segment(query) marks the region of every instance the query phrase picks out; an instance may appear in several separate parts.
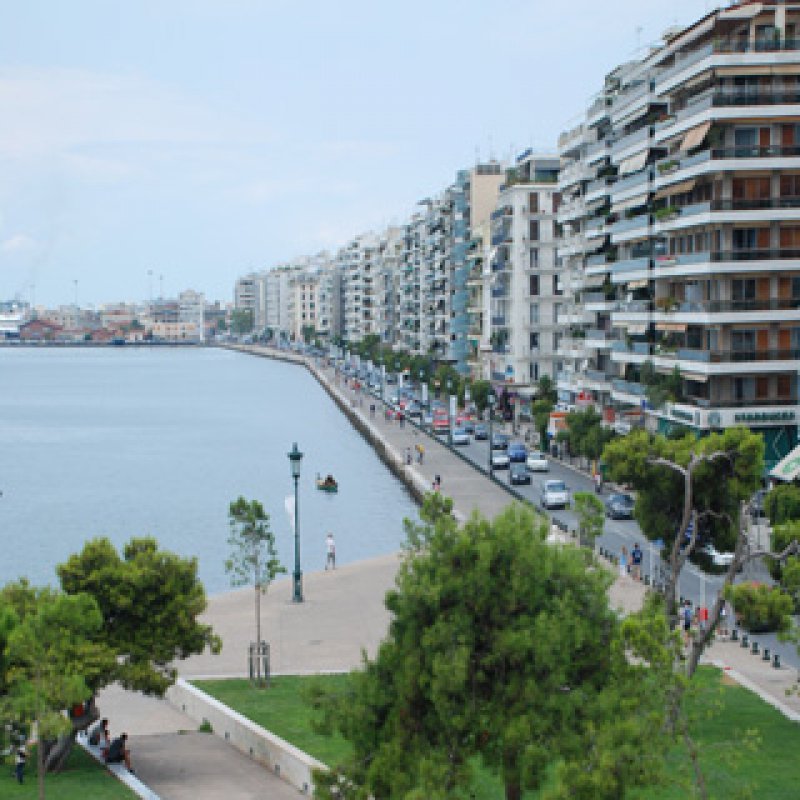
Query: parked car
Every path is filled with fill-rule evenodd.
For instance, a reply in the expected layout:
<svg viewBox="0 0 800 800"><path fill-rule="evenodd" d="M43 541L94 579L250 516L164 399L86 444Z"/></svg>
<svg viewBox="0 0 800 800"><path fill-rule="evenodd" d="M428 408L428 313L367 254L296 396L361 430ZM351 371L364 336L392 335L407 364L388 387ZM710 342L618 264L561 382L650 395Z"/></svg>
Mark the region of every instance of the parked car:
<svg viewBox="0 0 800 800"><path fill-rule="evenodd" d="M721 552L716 549L713 544L709 542L700 549L701 552L707 555L715 566L722 567L729 567L734 558L734 553L728 552Z"/></svg>
<svg viewBox="0 0 800 800"><path fill-rule="evenodd" d="M511 463L525 463L527 456L527 450L525 446L522 442L509 442L507 449Z"/></svg>
<svg viewBox="0 0 800 800"><path fill-rule="evenodd" d="M549 472L549 463L545 454L540 451L533 451L528 455L526 465L527 463L527 469L533 472Z"/></svg>
<svg viewBox="0 0 800 800"><path fill-rule="evenodd" d="M543 508L548 509L560 507L566 507L569 503L569 491L564 481L558 480L546 480L542 488L540 498L540 504Z"/></svg>
<svg viewBox="0 0 800 800"><path fill-rule="evenodd" d="M452 437L452 445L468 445L470 442L470 437L466 430L462 427L463 428L454 428L451 435Z"/></svg>
<svg viewBox="0 0 800 800"><path fill-rule="evenodd" d="M531 477L524 462L511 462L509 470L509 481L511 485L522 484L531 484Z"/></svg>
<svg viewBox="0 0 800 800"><path fill-rule="evenodd" d="M507 450L508 444L511 438L506 434L500 433L496 433L492 435L491 448L493 450Z"/></svg>
<svg viewBox="0 0 800 800"><path fill-rule="evenodd" d="M486 425L482 424L476 424L474 432L474 440L488 440L488 429Z"/></svg>
<svg viewBox="0 0 800 800"><path fill-rule="evenodd" d="M615 493L610 495L605 502L605 512L607 517L611 519L632 519L635 501L630 495L622 493Z"/></svg>
<svg viewBox="0 0 800 800"><path fill-rule="evenodd" d="M450 429L450 419L445 415L434 414L432 426L434 434L446 434Z"/></svg>
<svg viewBox="0 0 800 800"><path fill-rule="evenodd" d="M494 469L507 469L510 463L508 455L504 450L497 450L492 452L491 457L491 464Z"/></svg>

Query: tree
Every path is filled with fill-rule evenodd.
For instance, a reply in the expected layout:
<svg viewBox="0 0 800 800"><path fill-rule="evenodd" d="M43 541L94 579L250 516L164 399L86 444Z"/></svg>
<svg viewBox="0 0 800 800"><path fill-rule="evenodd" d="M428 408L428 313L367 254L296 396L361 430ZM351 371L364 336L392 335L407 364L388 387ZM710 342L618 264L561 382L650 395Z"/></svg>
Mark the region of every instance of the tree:
<svg viewBox="0 0 800 800"><path fill-rule="evenodd" d="M44 779L50 746L58 737L72 732L73 726L69 717L63 714L63 710L75 704L81 704L92 695L92 687L114 666L115 652L101 639L102 617L94 599L86 594L67 595L49 590L31 590L26 607L8 636L6 651L8 662L7 680L8 690L3 703L14 718L24 723L35 723L38 741L37 754L39 800L45 797ZM6 594L3 603L10 603Z"/></svg>
<svg viewBox="0 0 800 800"><path fill-rule="evenodd" d="M255 594L255 626L257 647L261 642L261 629L260 598L277 575L286 571L279 563L276 552L274 534L271 530L268 515L258 500L248 501L242 496L230 504L229 511L230 535L227 542L231 547L231 554L225 563L225 569L231 576L232 585L242 585L253 582ZM256 684L262 686L261 663L257 658L256 665Z"/></svg>
<svg viewBox="0 0 800 800"><path fill-rule="evenodd" d="M471 398L479 412L483 412L487 408L489 395L492 391L492 386L490 382L485 380L477 380L472 383L470 387Z"/></svg>
<svg viewBox="0 0 800 800"><path fill-rule="evenodd" d="M578 519L578 531L581 545L593 548L595 539L602 535L605 521L605 509L602 501L595 494L588 492L576 492L573 497L573 506Z"/></svg>
<svg viewBox="0 0 800 800"><path fill-rule="evenodd" d="M531 412L535 427L539 435L539 444L542 449L546 449L547 443L547 432L549 427L550 415L553 410L553 406L549 400L543 399L535 401L531 407Z"/></svg>
<svg viewBox="0 0 800 800"><path fill-rule="evenodd" d="M566 420L567 429L566 436L571 454L582 456L594 460L599 459L606 444L614 438L614 432L610 429L602 426L602 416L591 406L582 411L573 411L568 414Z"/></svg>
<svg viewBox="0 0 800 800"><path fill-rule="evenodd" d="M764 509L772 525L775 525L793 520L800 520L800 486L793 484L780 484L767 493L764 500Z"/></svg>
<svg viewBox="0 0 800 800"><path fill-rule="evenodd" d="M537 398L542 401L549 403L551 407L555 405L557 398L557 393L552 378L545 374L538 379L537 394Z"/></svg>
<svg viewBox="0 0 800 800"><path fill-rule="evenodd" d="M601 730L609 743L613 740L609 726L616 723L623 698L636 696L639 715L650 724L654 718L642 712L639 673L643 666L628 664L623 645L614 646L620 625L609 608L606 593L612 579L607 571L594 567L591 554L577 548L547 545L545 522L532 511L513 505L491 522L475 514L460 528L451 517L452 501L437 495L426 498L419 526L406 521L406 556L386 604L392 616L388 635L374 660L366 659L343 696L317 695L327 725L340 731L353 747L352 755L330 773L317 775L316 795L322 798L464 798L476 758L501 775L507 800L518 800L525 789L540 788L551 765L561 760L572 766L568 781L576 784L586 757ZM625 786L640 780L625 763L614 761L615 786L592 797L621 797ZM648 749L642 729L636 728L637 746ZM614 751L608 746L601 761L610 765ZM628 731L617 731L617 738L628 740Z"/></svg>
<svg viewBox="0 0 800 800"><path fill-rule="evenodd" d="M252 309L236 309L231 312L231 317L230 326L232 334L241 335L248 334L252 332L254 324L254 315Z"/></svg>

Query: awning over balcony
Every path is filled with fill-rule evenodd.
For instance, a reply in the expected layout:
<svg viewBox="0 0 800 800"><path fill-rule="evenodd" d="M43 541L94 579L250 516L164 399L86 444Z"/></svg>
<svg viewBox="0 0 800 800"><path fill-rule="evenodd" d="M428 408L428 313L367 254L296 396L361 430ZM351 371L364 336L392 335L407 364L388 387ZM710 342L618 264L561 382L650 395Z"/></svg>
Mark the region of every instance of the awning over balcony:
<svg viewBox="0 0 800 800"><path fill-rule="evenodd" d="M688 380L699 383L707 383L710 376L699 373L692 373L682 372L682 377Z"/></svg>
<svg viewBox="0 0 800 800"><path fill-rule="evenodd" d="M701 144L707 135L711 126L711 121L700 124L686 133L679 149L685 152L697 147Z"/></svg>
<svg viewBox="0 0 800 800"><path fill-rule="evenodd" d="M618 175L621 176L633 173L643 169L646 164L649 153L649 149L645 149L644 151L636 155L629 157L621 162L618 169Z"/></svg>
<svg viewBox="0 0 800 800"><path fill-rule="evenodd" d="M618 203L613 204L611 208L611 213L620 213L636 207L645 205L647 202L648 195L646 192L634 196Z"/></svg>
<svg viewBox="0 0 800 800"><path fill-rule="evenodd" d="M663 322L656 322L655 326L656 330L668 332L675 332L682 333L687 331L687 323Z"/></svg>
<svg viewBox="0 0 800 800"><path fill-rule="evenodd" d="M631 335L637 335L644 334L647 329L647 324L638 322L618 321L614 321L613 325L616 327L623 327L627 329L627 333Z"/></svg>
<svg viewBox="0 0 800 800"><path fill-rule="evenodd" d="M770 474L771 476L783 481L789 482L795 480L800 474L800 444L794 449L787 456L774 467Z"/></svg>
<svg viewBox="0 0 800 800"><path fill-rule="evenodd" d="M654 197L655 200L663 199L665 197L688 192L694 188L697 182L695 178L690 180L682 181L671 186L662 188L657 191Z"/></svg>
<svg viewBox="0 0 800 800"><path fill-rule="evenodd" d="M647 279L641 279L639 280L635 280L627 282L627 289L633 289L644 288L648 286L649 282Z"/></svg>

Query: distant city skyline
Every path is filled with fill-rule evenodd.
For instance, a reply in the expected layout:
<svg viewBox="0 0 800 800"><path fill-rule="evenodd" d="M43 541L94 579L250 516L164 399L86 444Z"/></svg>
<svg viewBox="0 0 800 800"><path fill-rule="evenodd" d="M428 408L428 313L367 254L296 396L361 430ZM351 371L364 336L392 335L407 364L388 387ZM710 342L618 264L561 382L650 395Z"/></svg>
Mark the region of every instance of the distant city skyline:
<svg viewBox="0 0 800 800"><path fill-rule="evenodd" d="M117 6L94 0L60 4L34 0L8 10L0 36L0 99L7 122L0 135L0 301L18 297L44 305L144 302L162 292L167 297L191 287L212 300L230 301L237 275L338 245L357 234L403 220L419 199L449 183L457 169L494 157L502 161L529 147L554 152L558 133L576 119L608 70L656 39L671 25L689 23L716 5L702 0L683 0L645 8L635 0L608 0L600 16L597 4L584 0L541 8L519 1L410 3L384 8L362 2L290 4L234 0L178 0Z"/></svg>

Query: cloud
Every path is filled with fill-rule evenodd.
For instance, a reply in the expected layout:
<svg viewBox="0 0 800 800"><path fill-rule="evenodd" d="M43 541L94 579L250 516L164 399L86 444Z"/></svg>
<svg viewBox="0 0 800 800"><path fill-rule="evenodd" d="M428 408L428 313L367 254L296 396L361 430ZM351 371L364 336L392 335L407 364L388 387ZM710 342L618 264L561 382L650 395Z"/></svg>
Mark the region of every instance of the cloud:
<svg viewBox="0 0 800 800"><path fill-rule="evenodd" d="M16 234L0 242L0 251L10 254L25 253L30 252L36 249L38 245L35 239L24 234Z"/></svg>

